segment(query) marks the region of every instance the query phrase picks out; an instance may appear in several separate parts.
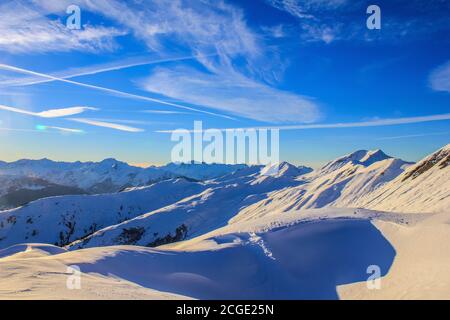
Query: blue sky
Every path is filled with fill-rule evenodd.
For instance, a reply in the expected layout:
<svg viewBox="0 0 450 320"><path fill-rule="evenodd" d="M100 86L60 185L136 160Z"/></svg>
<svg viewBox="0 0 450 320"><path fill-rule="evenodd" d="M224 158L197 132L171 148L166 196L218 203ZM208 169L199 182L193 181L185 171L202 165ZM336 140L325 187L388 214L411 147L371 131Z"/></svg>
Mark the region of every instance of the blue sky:
<svg viewBox="0 0 450 320"><path fill-rule="evenodd" d="M100 160L111 156L134 164L161 164L170 161L171 142L169 134L158 132L180 128L193 129L193 120L201 120L207 128L280 127L281 159L296 163L317 166L340 155L359 149L381 148L387 153L409 160L416 160L450 142L450 42L448 21L450 6L448 1L423 1L277 0L188 1L48 0L2 1L0 10L0 159L10 161L22 158L47 158L70 161ZM370 30L366 28L367 6L375 4L381 8L381 30ZM68 30L66 8L73 3L81 8L81 30Z"/></svg>

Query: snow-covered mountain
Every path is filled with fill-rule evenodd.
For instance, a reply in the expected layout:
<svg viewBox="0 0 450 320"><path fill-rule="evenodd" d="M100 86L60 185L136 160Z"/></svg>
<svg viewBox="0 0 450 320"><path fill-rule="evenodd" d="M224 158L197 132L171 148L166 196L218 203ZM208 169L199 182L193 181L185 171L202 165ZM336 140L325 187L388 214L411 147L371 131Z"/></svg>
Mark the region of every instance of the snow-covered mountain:
<svg viewBox="0 0 450 320"><path fill-rule="evenodd" d="M243 164L236 165L218 164L210 164L191 162L193 163L170 163L164 166L158 168L158 169L169 172L175 175L189 178L199 180L207 180L217 178L232 173L232 172L246 168L247 166Z"/></svg>
<svg viewBox="0 0 450 320"><path fill-rule="evenodd" d="M285 162L275 166L241 168L218 178L201 180L181 178L161 181L145 187L132 187L116 194L61 196L37 200L17 209L0 212L0 278L8 289L0 292L0 298L8 295L25 298L32 293L41 297L94 298L100 296L107 298L138 298L263 299L276 297L289 299L386 298L436 298L449 297L450 288L448 243L450 239L449 218L450 144L417 163L413 164L388 156L381 151L358 151L328 163L321 169L311 172ZM78 265L83 273L83 297L77 291L57 290L69 265ZM367 267L374 264L380 267L383 278L383 290L366 290ZM23 187L39 189L42 182L38 180L23 180ZM414 282L414 286L405 288L405 284ZM17 289L31 287L31 291ZM25 242L46 244L20 244Z"/></svg>
<svg viewBox="0 0 450 320"><path fill-rule="evenodd" d="M204 180L216 178L247 167L243 165L187 164L170 164L160 167L141 168L132 166L114 159L106 159L100 162L56 162L46 159L41 160L20 160L12 163L0 162L0 182L5 182L0 184L0 208L12 208L44 197L68 194L81 194L85 193L96 194L117 192L129 187L145 186L160 181L181 177L198 180Z"/></svg>
<svg viewBox="0 0 450 320"><path fill-rule="evenodd" d="M242 210L240 214L234 220L245 219L295 210L329 207L354 207L354 203L359 199L389 181L393 180L412 164L402 160L389 157L379 150L374 151L360 150L330 162L320 169L302 177L303 184L272 192L264 199Z"/></svg>
<svg viewBox="0 0 450 320"><path fill-rule="evenodd" d="M137 245L153 247L201 235L226 225L236 215L243 209L264 198L272 191L294 186L303 182L296 181L299 172L298 168L288 163L282 163L277 175L266 175L271 168L248 167L233 174L211 181L203 192L193 195L173 204L145 214L117 225L110 226L93 234L86 238L71 245L71 248L79 248L114 245Z"/></svg>
<svg viewBox="0 0 450 320"><path fill-rule="evenodd" d="M309 173L313 171L313 169L308 167L302 166L295 166L287 162L278 163L269 165L262 168L261 173L263 176L286 177L297 177Z"/></svg>
<svg viewBox="0 0 450 320"><path fill-rule="evenodd" d="M13 244L29 241L63 245L75 249L90 247L116 245L138 245L154 247L199 236L230 224L238 224L267 216L271 216L308 209L330 207L355 208L359 207L402 212L437 212L449 207L448 168L448 146L415 165L386 155L380 150L371 151L361 150L332 161L320 169L306 174L304 169L284 162L276 166L258 167L242 167L232 173L218 178L200 182L191 179L165 180L144 188L130 188L125 192L96 196L64 196L39 200L18 209L0 212L0 248ZM194 168L208 165L196 164Z"/></svg>
<svg viewBox="0 0 450 320"><path fill-rule="evenodd" d="M14 244L26 242L40 242L64 246L74 241L88 236L96 231L111 225L117 224L143 214L176 202L190 195L199 193L206 188L202 183L179 179L163 181L147 187L131 188L126 191L114 194L64 196L41 199L19 208L0 212L0 249Z"/></svg>
<svg viewBox="0 0 450 320"><path fill-rule="evenodd" d="M320 173L323 174L329 173L335 171L348 164L357 165L361 165L366 167L376 162L384 160L391 158L390 156L386 155L383 151L378 149L379 150L359 150L350 154L344 156L330 162L320 169Z"/></svg>
<svg viewBox="0 0 450 320"><path fill-rule="evenodd" d="M354 205L363 207L389 211L396 211L416 213L423 212L441 212L450 208L450 143L416 164L410 167L397 177L388 183L368 194L354 203Z"/></svg>
<svg viewBox="0 0 450 320"><path fill-rule="evenodd" d="M16 176L0 175L0 210L18 207L37 199L53 196L85 194L85 191L76 187L65 186L52 183L39 178L20 176Z"/></svg>

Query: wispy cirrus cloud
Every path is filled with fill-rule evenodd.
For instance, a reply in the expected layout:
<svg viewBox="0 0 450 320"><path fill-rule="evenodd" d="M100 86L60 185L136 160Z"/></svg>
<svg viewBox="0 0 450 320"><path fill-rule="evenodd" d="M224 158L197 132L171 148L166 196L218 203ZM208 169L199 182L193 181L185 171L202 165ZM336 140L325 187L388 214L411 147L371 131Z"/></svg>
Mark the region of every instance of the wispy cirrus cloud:
<svg viewBox="0 0 450 320"><path fill-rule="evenodd" d="M146 90L174 98L183 100L193 104L207 106L214 109L221 110L243 117L268 122L313 122L320 117L316 102L312 99L274 89L235 72L228 74L224 71L220 75L203 73L195 70L182 68L174 69L159 69L142 82L142 87Z"/></svg>
<svg viewBox="0 0 450 320"><path fill-rule="evenodd" d="M104 92L109 94L126 98L141 100L149 102L153 102L178 108L186 110L193 111L210 115L229 119L233 119L232 117L225 115L198 109L175 103L169 102L163 100L130 93L122 91L94 85L62 78L56 77L49 74L42 73L13 66L4 64L0 64L0 69L6 70L19 73L35 76L41 77L43 78L66 83L78 86L96 90Z"/></svg>
<svg viewBox="0 0 450 320"><path fill-rule="evenodd" d="M264 0L267 4L298 19L299 30L297 31L300 39L306 42L314 42L319 41L327 44L342 38L344 36L345 38L342 22L335 18L333 13L333 19L329 19L324 12L329 12L347 4L349 0Z"/></svg>
<svg viewBox="0 0 450 320"><path fill-rule="evenodd" d="M279 10L284 11L297 18L313 18L312 14L308 14L306 8L297 0L266 0L266 4L267 3L272 6Z"/></svg>
<svg viewBox="0 0 450 320"><path fill-rule="evenodd" d="M37 125L36 127L36 131L46 131L50 130L53 131L57 131L64 134L80 134L84 133L84 130L78 129L70 128L55 126L41 125Z"/></svg>
<svg viewBox="0 0 450 320"><path fill-rule="evenodd" d="M37 53L50 52L85 51L95 52L100 51L112 51L116 46L115 38L125 34L125 31L110 27L85 25L82 30L69 30L60 19L52 19L47 16L47 12L27 1L18 0L7 2L0 4L0 51L15 53L28 53L32 52Z"/></svg>
<svg viewBox="0 0 450 320"><path fill-rule="evenodd" d="M347 0L265 0L266 3L275 8L281 11L284 11L296 18L305 19L317 19L316 14L318 10L335 9L349 2Z"/></svg>
<svg viewBox="0 0 450 320"><path fill-rule="evenodd" d="M188 114L185 112L176 111L164 110L144 110L142 111L143 113L156 114L168 115L177 114Z"/></svg>
<svg viewBox="0 0 450 320"><path fill-rule="evenodd" d="M430 86L433 90L438 91L450 92L450 61L442 65L437 68L430 74L429 81Z"/></svg>
<svg viewBox="0 0 450 320"><path fill-rule="evenodd" d="M439 0L430 0L425 3L421 0L396 0L394 4L384 1L377 3L372 3L380 6L382 10L382 32L373 32L366 28L365 19L366 9L371 3L361 0L262 0L267 4L296 18L297 22L296 27L291 30L304 44L315 42L322 42L327 44L337 41L360 41L364 42L383 41L396 41L427 36L432 32L443 30L448 30L448 17L441 13L450 11L450 2ZM394 6L403 8L400 10L393 10ZM389 15L383 14L389 11Z"/></svg>
<svg viewBox="0 0 450 320"><path fill-rule="evenodd" d="M100 121L92 119L74 118L68 118L68 120L80 123L101 127L108 128L121 131L136 133L140 132L144 132L146 130L138 128L112 122Z"/></svg>
<svg viewBox="0 0 450 320"><path fill-rule="evenodd" d="M32 132L36 133L43 132L57 132L65 134L80 134L84 133L84 131L79 129L67 128L63 127L49 126L39 125L34 129L12 128L10 128L0 127L0 131L13 132Z"/></svg>
<svg viewBox="0 0 450 320"><path fill-rule="evenodd" d="M175 122L158 121L138 120L122 119L110 118L90 118L89 120L104 122L110 122L122 124L133 125L172 125L177 123Z"/></svg>
<svg viewBox="0 0 450 320"><path fill-rule="evenodd" d="M224 1L164 0L126 2L113 0L88 1L84 0L74 0L69 2L78 4L84 9L104 16L127 29L137 39L145 43L149 50L164 54L172 51L174 47L197 55L198 68L179 68L172 72L169 68L166 72L153 73L147 80L164 77L165 84L172 82L174 89L167 85L153 85L148 81L142 86L148 91L189 103L227 112L252 119L277 122L317 121L319 105L314 99L309 99L301 95L282 91L276 88L278 70L274 70L273 63L278 59L275 50L267 50L263 43L263 37L247 25L243 10ZM50 10L63 10L69 1L63 0L55 4L49 1L37 0L36 2ZM191 88L196 82L199 86L189 92L178 85L180 78ZM220 82L221 88L211 83L207 84L205 80ZM280 112L273 112L278 105ZM282 68L282 63L275 63Z"/></svg>
<svg viewBox="0 0 450 320"><path fill-rule="evenodd" d="M159 64L196 59L198 56L188 56L172 57L155 59L145 58L134 58L101 65L95 65L67 70L50 74L53 78L44 78L39 76L20 78L6 78L0 79L0 86L8 87L11 86L29 86L44 83L59 81L55 79L70 79L84 76L93 75L141 66Z"/></svg>
<svg viewBox="0 0 450 320"><path fill-rule="evenodd" d="M52 109L40 112L34 112L23 109L2 105L0 105L0 110L3 110L27 115L44 118L54 118L65 117L74 115L82 113L89 110L98 110L98 109L90 107L81 106L65 108L56 109Z"/></svg>
<svg viewBox="0 0 450 320"><path fill-rule="evenodd" d="M437 136L446 135L450 134L450 131L446 131L448 132L439 132L423 133L404 135L391 136L387 137L383 137L375 139L376 140L381 140L379 141L388 140L396 140L412 138L420 137Z"/></svg>
<svg viewBox="0 0 450 320"><path fill-rule="evenodd" d="M393 118L379 119L366 121L354 122L340 123L318 124L293 125L256 127L240 128L224 128L219 130L223 131L232 130L261 129L297 130L324 129L354 128L388 126L412 124L419 123L450 120L450 114L439 114L437 115L433 115L413 117ZM158 130L159 133L171 133L176 130ZM194 133L194 130L190 131Z"/></svg>

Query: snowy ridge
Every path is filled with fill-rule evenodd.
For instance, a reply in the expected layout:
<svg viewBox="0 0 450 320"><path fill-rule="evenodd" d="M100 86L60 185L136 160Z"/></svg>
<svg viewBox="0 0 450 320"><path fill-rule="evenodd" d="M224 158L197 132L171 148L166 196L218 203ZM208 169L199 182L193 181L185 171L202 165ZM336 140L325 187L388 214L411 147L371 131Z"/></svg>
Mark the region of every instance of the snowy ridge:
<svg viewBox="0 0 450 320"><path fill-rule="evenodd" d="M277 177L262 175L258 167L251 167L210 182L204 191L193 195L173 204L145 214L119 224L111 226L99 231L84 239L69 245L73 249L99 246L118 245L139 245L153 247L194 237L208 232L227 224L229 220L244 208L266 197L266 194L272 191L292 186L301 183L295 180L296 175L292 176L286 171Z"/></svg>
<svg viewBox="0 0 450 320"><path fill-rule="evenodd" d="M399 159L386 157L386 159L374 162L367 166L368 162L354 161L344 161L338 160L339 165L335 165L331 163L325 166L324 169L312 173L304 177L301 184L281 190L277 190L271 193L264 199L242 210L239 215L235 217L233 221L276 214L289 211L328 207L358 207L354 205L360 199L390 181L394 179L406 169L411 164ZM363 159L368 152L358 153L358 158ZM349 158L354 158L354 155Z"/></svg>
<svg viewBox="0 0 450 320"><path fill-rule="evenodd" d="M158 208L171 204L193 194L200 192L205 188L204 184L186 181L182 179L164 181L147 187L138 188L115 194L67 196L54 197L38 200L27 205L16 209L0 212L0 249L11 245L26 242L40 242L64 246L74 241L85 237L102 228L122 222Z"/></svg>
<svg viewBox="0 0 450 320"><path fill-rule="evenodd" d="M390 156L386 155L383 151L379 150L367 151L369 150L359 150L357 151L339 158L335 160L330 162L320 169L319 173L323 175L339 169L349 163L353 165L357 165L359 164L364 166L368 166L376 162L384 160L391 158Z"/></svg>
<svg viewBox="0 0 450 320"><path fill-rule="evenodd" d="M166 171L176 175L198 180L207 180L221 177L229 174L239 170L245 169L248 166L244 165L209 164L202 163L198 163L195 162L186 164L184 163L179 164L175 163L170 163L157 169L161 170Z"/></svg>
<svg viewBox="0 0 450 320"><path fill-rule="evenodd" d="M308 167L302 166L295 166L287 162L283 162L275 164L270 164L266 166L261 169L261 176L284 177L298 177L305 174L309 173L313 171L313 169Z"/></svg>
<svg viewBox="0 0 450 320"><path fill-rule="evenodd" d="M0 210L13 208L44 197L68 194L97 194L118 192L127 188L149 185L160 181L182 177L195 180L206 180L216 178L243 169L247 165L222 165L198 163L186 164L170 164L160 167L141 168L132 166L114 159L106 159L100 162L56 162L46 159L40 160L20 160L12 163L0 162L0 190Z"/></svg>
<svg viewBox="0 0 450 320"><path fill-rule="evenodd" d="M0 176L5 175L23 177L38 178L46 180L53 183L70 186L75 186L90 192L112 192L117 191L126 187L136 186L140 186L165 179L184 177L194 179L203 180L216 178L236 171L245 168L247 165L233 165L199 164L195 163L185 164L175 164L171 163L167 165L159 167L154 166L146 168L131 166L126 163L113 159L106 159L100 162L57 162L46 159L40 160L21 160L10 163L0 163Z"/></svg>
<svg viewBox="0 0 450 320"><path fill-rule="evenodd" d="M363 207L401 212L430 212L442 210L448 205L448 155L446 147L415 165L388 156L381 151L359 151L330 163L320 170L305 175L303 170L286 162L280 164L274 174L266 174L273 170L273 165L263 168L256 166L243 168L225 176L202 183L184 180L170 180L156 183L150 187L133 187L122 193L99 196L64 196L40 200L21 208L0 213L0 247L29 241L56 244L74 249L99 246L120 245L139 245L152 247L193 238L227 225L300 210L329 207ZM435 191L431 196L428 191L438 180L440 186L431 188ZM411 172L424 171L413 179ZM49 231L42 231L50 225ZM432 202L435 208L427 203Z"/></svg>
<svg viewBox="0 0 450 320"><path fill-rule="evenodd" d="M307 173L288 163L281 163L277 174L267 175L273 168L245 167L218 178L202 182L185 179L165 180L146 187L132 187L119 194L63 196L38 200L18 209L0 212L0 277L6 289L0 291L0 298L29 298L36 295L42 298L161 299L193 298L198 299L308 299L449 298L450 286L448 244L450 240L449 163L450 146L446 146L416 164L390 157L380 151L360 151L331 162L318 171ZM59 290L69 265L78 265L83 273L83 290ZM380 266L383 279L383 290L367 290L367 266L374 264ZM47 244L20 244L42 242Z"/></svg>
<svg viewBox="0 0 450 320"><path fill-rule="evenodd" d="M450 208L450 145L447 145L409 168L395 179L385 185L381 188L373 192L368 194L363 198L355 202L354 205L374 209L390 211L397 211L414 213L423 212L443 212Z"/></svg>

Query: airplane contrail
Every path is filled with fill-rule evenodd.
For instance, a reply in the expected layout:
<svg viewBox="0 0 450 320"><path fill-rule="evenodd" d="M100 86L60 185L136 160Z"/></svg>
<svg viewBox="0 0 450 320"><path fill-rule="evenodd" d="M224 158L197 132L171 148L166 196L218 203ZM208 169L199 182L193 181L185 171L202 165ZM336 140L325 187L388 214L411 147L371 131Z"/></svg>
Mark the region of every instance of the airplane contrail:
<svg viewBox="0 0 450 320"><path fill-rule="evenodd" d="M19 73L42 77L48 79L50 79L54 81L58 81L83 87L105 92L113 95L140 100L157 103L174 107L182 109L206 114L214 116L219 117L235 120L233 117L206 111L174 103L169 102L162 100L134 94L121 91L104 87L92 85L84 83L62 78L21 68L5 64L0 64L0 69L11 71Z"/></svg>
<svg viewBox="0 0 450 320"><path fill-rule="evenodd" d="M221 131L243 130L256 129L261 129L296 130L319 129L347 128L370 127L399 125L404 124L410 124L428 122L450 120L450 114L436 114L438 115L433 115L414 117L392 118L380 119L368 121L355 122L341 123L319 124L292 125L276 126L243 127L243 128L221 128L215 129ZM158 133L172 133L178 130L157 130ZM190 132L202 132L208 129L202 130L187 130Z"/></svg>
<svg viewBox="0 0 450 320"><path fill-rule="evenodd" d="M91 67L81 68L75 70L71 73L55 75L52 76L64 79L69 79L84 76L91 75L130 68L135 67L147 65L158 64L168 62L174 62L179 61L190 60L200 57L198 56L185 56L183 57L171 58L152 60L143 60L135 62L124 63L120 64L99 65ZM0 85L7 86L29 86L37 84L47 83L52 82L58 80L47 78L43 79L39 76L40 79L32 78L32 77L24 79L18 79L1 81Z"/></svg>

